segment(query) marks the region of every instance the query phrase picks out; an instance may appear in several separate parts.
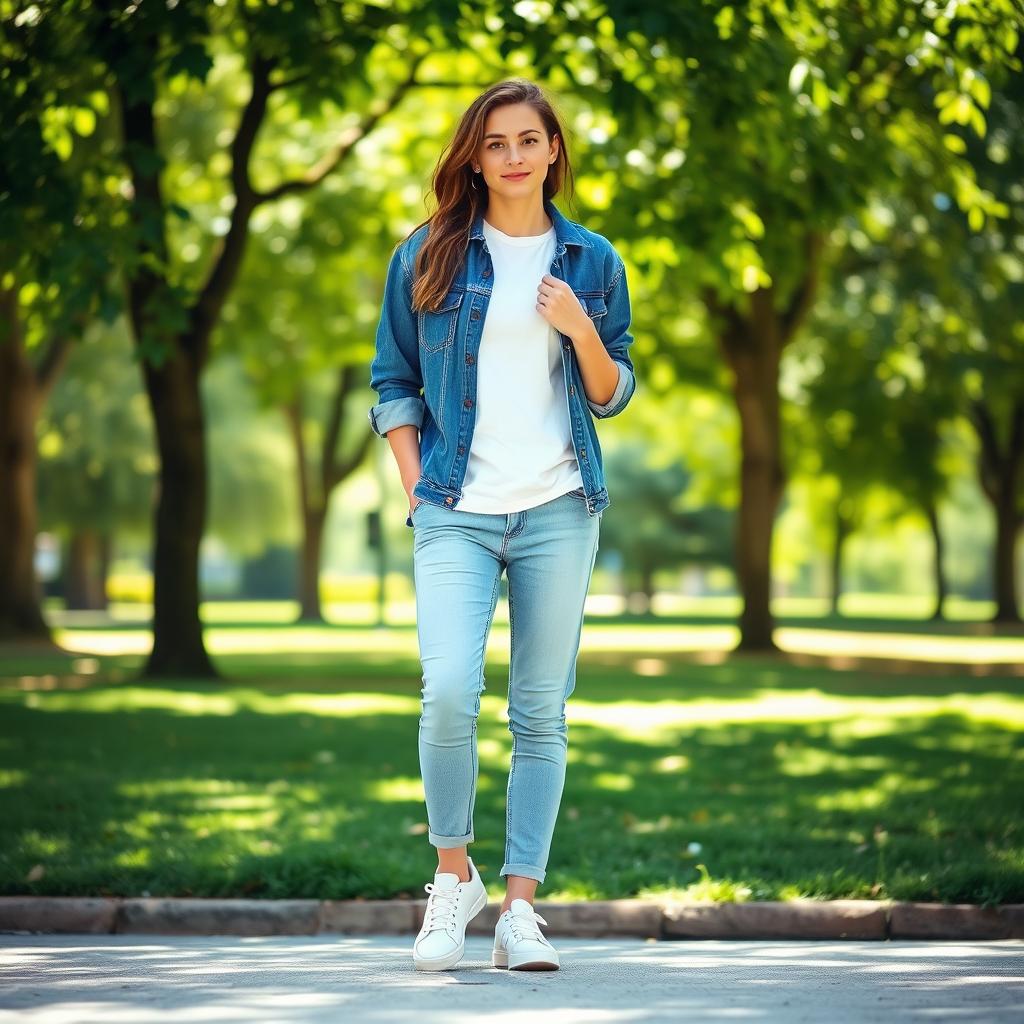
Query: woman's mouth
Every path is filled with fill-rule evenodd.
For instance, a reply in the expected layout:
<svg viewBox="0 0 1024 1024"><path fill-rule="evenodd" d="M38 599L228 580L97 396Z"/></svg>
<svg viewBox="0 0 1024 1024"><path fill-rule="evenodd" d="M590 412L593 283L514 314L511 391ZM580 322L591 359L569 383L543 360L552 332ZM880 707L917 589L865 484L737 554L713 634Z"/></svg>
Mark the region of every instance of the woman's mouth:
<svg viewBox="0 0 1024 1024"><path fill-rule="evenodd" d="M506 180L517 181L522 179L528 176L529 172L520 172L520 173L504 175L503 176Z"/></svg>

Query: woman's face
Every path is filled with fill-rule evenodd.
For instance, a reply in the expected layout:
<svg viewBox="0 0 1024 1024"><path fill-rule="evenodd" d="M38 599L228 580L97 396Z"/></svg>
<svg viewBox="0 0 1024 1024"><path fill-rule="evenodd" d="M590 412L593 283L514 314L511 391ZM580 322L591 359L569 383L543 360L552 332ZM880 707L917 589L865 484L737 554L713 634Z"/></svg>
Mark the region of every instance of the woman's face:
<svg viewBox="0 0 1024 1024"><path fill-rule="evenodd" d="M542 189L549 166L558 154L558 135L549 141L538 112L528 104L510 104L493 109L486 118L483 141L478 149L474 168L479 167L488 189L510 198L521 197ZM517 174L522 177L508 177Z"/></svg>

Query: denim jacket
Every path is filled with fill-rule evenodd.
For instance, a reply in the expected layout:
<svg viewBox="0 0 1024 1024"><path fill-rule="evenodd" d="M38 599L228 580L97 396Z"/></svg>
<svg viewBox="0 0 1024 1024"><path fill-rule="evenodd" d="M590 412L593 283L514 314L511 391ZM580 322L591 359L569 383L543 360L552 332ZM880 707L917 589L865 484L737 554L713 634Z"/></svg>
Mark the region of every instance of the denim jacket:
<svg viewBox="0 0 1024 1024"><path fill-rule="evenodd" d="M450 509L458 508L476 419L477 359L491 292L493 267L483 230L483 212L478 212L469 235L467 252L445 298L436 312L414 311L411 304L414 258L429 229L425 224L396 248L389 264L374 356L370 370L370 385L380 398L367 414L374 432L382 437L394 427L411 424L420 429L421 476L411 492L421 500ZM587 399L571 340L560 333L564 388L568 404L571 435L589 516L600 514L610 503L603 470L602 455L593 417L604 418L620 414L632 397L636 384L628 348L634 340L630 332L631 308L623 262L609 240L564 217L548 198L543 203L556 231L556 245L550 275L568 282L592 319L604 346L619 368L618 383L609 401L602 405Z"/></svg>

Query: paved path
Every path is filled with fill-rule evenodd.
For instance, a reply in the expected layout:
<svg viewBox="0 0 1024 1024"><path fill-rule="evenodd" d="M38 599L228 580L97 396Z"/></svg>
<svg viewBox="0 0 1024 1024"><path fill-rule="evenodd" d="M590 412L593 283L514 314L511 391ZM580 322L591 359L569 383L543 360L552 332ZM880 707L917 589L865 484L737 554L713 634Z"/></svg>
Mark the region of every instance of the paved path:
<svg viewBox="0 0 1024 1024"><path fill-rule="evenodd" d="M123 1024L141 1022L302 1022L451 1024L524 1021L529 1011L550 1011L547 1021L567 1024L703 1021L829 1022L921 1020L1021 1021L1024 1002L1024 941L961 942L677 941L555 939L564 966L553 973L510 972L490 967L490 938L470 936L465 959L453 970L432 974L416 973L409 954L411 936L202 937L39 935L0 934L0 1022L46 1021L50 1024Z"/></svg>

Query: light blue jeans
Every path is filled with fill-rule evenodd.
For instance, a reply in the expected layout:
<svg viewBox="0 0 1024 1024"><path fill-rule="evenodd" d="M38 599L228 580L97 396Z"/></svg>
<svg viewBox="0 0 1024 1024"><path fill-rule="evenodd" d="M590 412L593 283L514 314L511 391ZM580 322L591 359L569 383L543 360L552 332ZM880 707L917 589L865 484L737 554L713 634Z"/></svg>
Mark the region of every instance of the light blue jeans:
<svg viewBox="0 0 1024 1024"><path fill-rule="evenodd" d="M473 816L478 774L477 723L485 680L485 653L504 569L507 574L511 640L508 715L513 740L506 806L506 844L501 876L513 874L543 881L565 779L568 732L565 716L566 700L573 691L585 602L596 557L602 513L589 516L582 491L576 490L524 511L504 514L459 511L420 501L412 511L417 625L423 683L418 745L428 822L428 841L436 847L455 848L474 842Z"/></svg>

